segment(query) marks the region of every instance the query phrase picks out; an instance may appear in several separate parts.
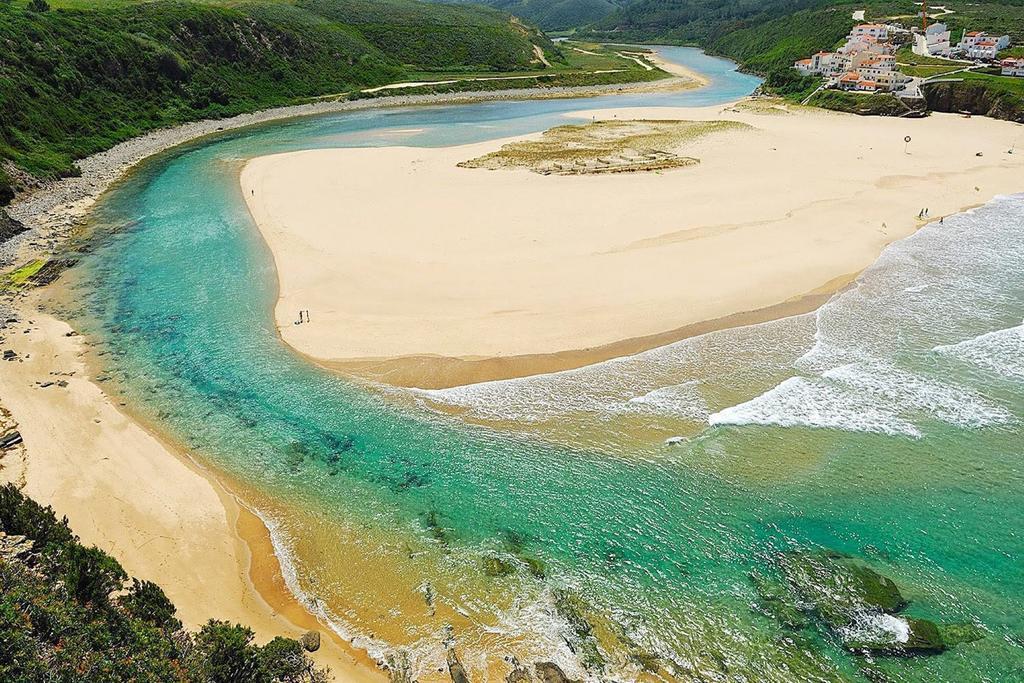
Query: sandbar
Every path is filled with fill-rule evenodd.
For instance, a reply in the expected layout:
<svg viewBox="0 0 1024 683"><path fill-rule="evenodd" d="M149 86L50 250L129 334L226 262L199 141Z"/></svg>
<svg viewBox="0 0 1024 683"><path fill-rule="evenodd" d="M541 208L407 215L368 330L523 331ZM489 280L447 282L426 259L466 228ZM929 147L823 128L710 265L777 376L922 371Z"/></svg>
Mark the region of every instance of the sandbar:
<svg viewBox="0 0 1024 683"><path fill-rule="evenodd" d="M656 172L588 175L544 175L524 169L459 168L458 163L495 151L513 139L434 149L402 147L309 150L250 159L241 173L242 193L275 261L280 286L275 316L283 340L313 361L394 384L430 388L565 369L661 345L712 328L811 309L870 265L886 245L909 235L927 222L917 216L926 207L932 220L1020 189L1024 155L1008 153L1024 136L1024 127L1009 122L936 113L922 119L863 117L800 107L780 107L749 100L725 107L621 109L578 113L576 119L731 121L747 124L689 142L681 152L700 161L696 165ZM300 310L309 312L309 322L298 324Z"/></svg>

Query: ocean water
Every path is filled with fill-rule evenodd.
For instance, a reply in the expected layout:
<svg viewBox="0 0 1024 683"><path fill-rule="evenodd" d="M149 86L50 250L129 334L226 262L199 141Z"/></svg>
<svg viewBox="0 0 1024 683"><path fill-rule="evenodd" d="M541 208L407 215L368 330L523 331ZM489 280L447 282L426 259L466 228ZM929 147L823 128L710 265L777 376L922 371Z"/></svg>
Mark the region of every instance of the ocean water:
<svg viewBox="0 0 1024 683"><path fill-rule="evenodd" d="M448 145L535 131L557 124L564 112L596 107L722 103L751 92L758 81L692 49L666 48L666 55L712 76L710 87L676 94L382 110L289 121L213 138L152 160L97 204L95 235L70 279L71 311L94 347L104 380L199 460L221 472L268 523L292 589L342 633L380 658L406 662L420 680L444 680L444 650L454 644L474 681L498 680L509 661L557 661L572 677L621 680L744 681L1011 681L1024 679L1024 476L1021 465L1024 404L1024 196L1002 197L895 244L856 283L813 314L715 333L574 371L438 391L395 390L346 380L309 365L279 342L271 316L276 293L272 262L245 209L235 175L246 158L272 152L328 146ZM812 620L799 629L773 618L750 575L776 575L783 553L825 550L845 553L896 581L910 602L906 613L946 624L974 624L985 636L932 657L857 657L842 648L842 635ZM903 619L868 614L854 626L903 634Z"/></svg>

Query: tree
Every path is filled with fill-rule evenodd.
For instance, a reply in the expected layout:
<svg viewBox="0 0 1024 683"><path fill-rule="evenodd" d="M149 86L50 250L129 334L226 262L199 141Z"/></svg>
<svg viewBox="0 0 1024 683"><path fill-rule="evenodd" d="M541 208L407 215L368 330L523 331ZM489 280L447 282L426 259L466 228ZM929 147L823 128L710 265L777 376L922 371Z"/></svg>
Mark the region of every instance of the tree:
<svg viewBox="0 0 1024 683"><path fill-rule="evenodd" d="M261 665L258 650L250 645L255 635L250 628L211 619L196 636L197 645L205 656L205 677L212 683L269 683L269 678Z"/></svg>
<svg viewBox="0 0 1024 683"><path fill-rule="evenodd" d="M109 596L113 591L120 589L127 576L125 571L114 559L98 548L92 547L86 548L76 543L66 548L61 559L65 584L73 596L81 603L96 606L108 606Z"/></svg>
<svg viewBox="0 0 1024 683"><path fill-rule="evenodd" d="M133 584L126 595L120 599L119 603L131 617L150 623L158 627L171 632L179 630L182 626L180 621L175 618L176 608L159 586L152 582L133 579Z"/></svg>
<svg viewBox="0 0 1024 683"><path fill-rule="evenodd" d="M27 8L31 11L41 13L49 11L50 7L46 0L30 0Z"/></svg>

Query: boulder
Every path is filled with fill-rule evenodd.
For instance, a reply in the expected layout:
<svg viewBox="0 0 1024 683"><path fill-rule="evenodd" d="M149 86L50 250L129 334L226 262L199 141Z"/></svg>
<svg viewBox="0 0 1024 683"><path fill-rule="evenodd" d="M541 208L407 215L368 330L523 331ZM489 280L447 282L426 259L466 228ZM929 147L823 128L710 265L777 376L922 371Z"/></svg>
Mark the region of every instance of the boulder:
<svg viewBox="0 0 1024 683"><path fill-rule="evenodd" d="M573 681L569 679L557 664L550 662L540 662L535 665L535 669L538 679L543 683L581 683L578 681Z"/></svg>
<svg viewBox="0 0 1024 683"><path fill-rule="evenodd" d="M26 230L26 227L18 221L12 218L2 209L0 209L0 243L5 241Z"/></svg>
<svg viewBox="0 0 1024 683"><path fill-rule="evenodd" d="M532 678L528 670L522 667L516 661L514 668L509 673L506 678L506 683L532 683Z"/></svg>
<svg viewBox="0 0 1024 683"><path fill-rule="evenodd" d="M458 658L454 648L450 648L447 653L447 662L452 683L471 683L464 667Z"/></svg>
<svg viewBox="0 0 1024 683"><path fill-rule="evenodd" d="M300 643L306 652L316 652L320 647L321 642L321 637L319 632L315 630L310 630L303 634L300 639Z"/></svg>

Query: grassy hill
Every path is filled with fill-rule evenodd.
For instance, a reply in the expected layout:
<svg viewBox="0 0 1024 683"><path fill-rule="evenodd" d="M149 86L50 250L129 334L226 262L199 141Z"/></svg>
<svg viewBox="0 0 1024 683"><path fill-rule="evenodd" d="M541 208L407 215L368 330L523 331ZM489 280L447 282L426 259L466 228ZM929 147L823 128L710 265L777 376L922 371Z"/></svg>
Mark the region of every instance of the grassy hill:
<svg viewBox="0 0 1024 683"><path fill-rule="evenodd" d="M558 52L543 34L498 10L473 6L434 5L408 0L241 0L236 2L157 0L55 0L49 9L42 0L0 0L0 205L11 199L11 176L24 172L42 178L76 173L72 161L149 130L189 120L215 118L396 81L410 72L505 72L540 68L533 46Z"/></svg>
<svg viewBox="0 0 1024 683"><path fill-rule="evenodd" d="M628 0L446 0L454 2L478 2L510 13L540 27L545 30L559 31L583 26L595 23L616 12Z"/></svg>

